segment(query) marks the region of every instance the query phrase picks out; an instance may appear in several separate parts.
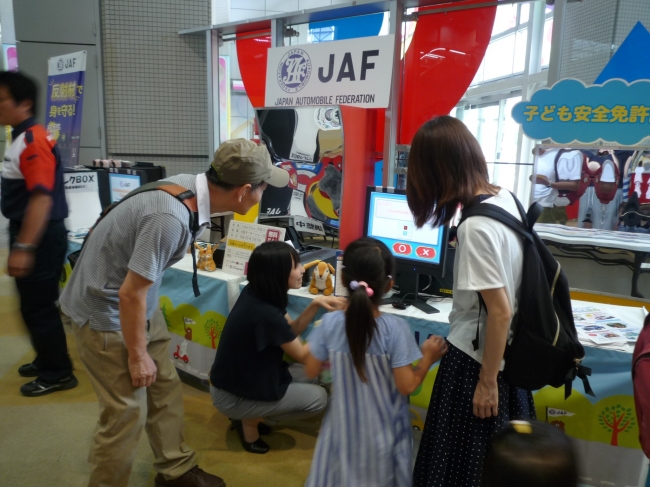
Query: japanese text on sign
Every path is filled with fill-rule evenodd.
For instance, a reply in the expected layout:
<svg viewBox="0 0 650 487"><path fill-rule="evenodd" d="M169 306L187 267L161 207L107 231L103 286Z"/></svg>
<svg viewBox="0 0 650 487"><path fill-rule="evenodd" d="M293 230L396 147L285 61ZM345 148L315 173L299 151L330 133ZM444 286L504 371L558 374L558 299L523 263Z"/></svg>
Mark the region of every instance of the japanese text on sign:
<svg viewBox="0 0 650 487"><path fill-rule="evenodd" d="M79 96L83 93L83 85L78 85L73 81L71 82L57 83L53 83L52 86L51 97L49 98L53 101L77 100Z"/></svg>
<svg viewBox="0 0 650 487"><path fill-rule="evenodd" d="M577 122L598 123L628 123L632 124L641 123L650 123L650 106L642 105L634 105L630 106L616 105L610 108L603 105L596 106L580 105L571 108L567 106L547 105L542 106L536 105L526 105L523 113L527 122L531 122L538 119L544 122L553 122L557 121L579 123Z"/></svg>
<svg viewBox="0 0 650 487"><path fill-rule="evenodd" d="M285 229L256 224L247 223L238 221L232 221L229 226L227 244L222 269L226 272L237 275L245 275L247 270L247 266L250 256L255 248L262 243L272 241L283 241L285 236Z"/></svg>

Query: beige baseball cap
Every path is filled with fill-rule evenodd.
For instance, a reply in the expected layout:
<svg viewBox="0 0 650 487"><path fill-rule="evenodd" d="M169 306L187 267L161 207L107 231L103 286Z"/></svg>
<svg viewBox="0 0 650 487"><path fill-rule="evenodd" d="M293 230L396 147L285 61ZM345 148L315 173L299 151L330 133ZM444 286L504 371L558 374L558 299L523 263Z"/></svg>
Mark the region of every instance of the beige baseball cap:
<svg viewBox="0 0 650 487"><path fill-rule="evenodd" d="M216 151L211 166L216 172L219 179L225 183L235 185L251 184L265 182L276 187L285 187L289 182L289 173L283 169L274 166L267 148L263 145L259 145L247 139L239 138L223 142Z"/></svg>

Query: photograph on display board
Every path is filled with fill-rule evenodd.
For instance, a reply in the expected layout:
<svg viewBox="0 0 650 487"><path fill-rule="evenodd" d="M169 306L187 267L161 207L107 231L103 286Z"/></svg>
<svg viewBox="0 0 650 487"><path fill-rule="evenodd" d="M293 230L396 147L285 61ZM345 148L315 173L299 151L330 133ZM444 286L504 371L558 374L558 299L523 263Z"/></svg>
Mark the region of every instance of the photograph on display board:
<svg viewBox="0 0 650 487"><path fill-rule="evenodd" d="M339 227L342 187L342 168L343 134L339 107L305 107L299 108L257 110L257 119L261 139L268 147L275 164L290 172L290 185L285 188L266 188L260 206L260 218L273 218L287 216L301 216L318 220L331 227Z"/></svg>

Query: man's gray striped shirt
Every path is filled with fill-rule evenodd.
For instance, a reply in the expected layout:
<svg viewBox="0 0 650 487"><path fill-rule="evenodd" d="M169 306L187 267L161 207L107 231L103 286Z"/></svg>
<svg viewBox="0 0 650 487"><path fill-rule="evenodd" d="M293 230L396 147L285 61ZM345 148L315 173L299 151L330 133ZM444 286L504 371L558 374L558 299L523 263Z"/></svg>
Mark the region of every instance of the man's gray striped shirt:
<svg viewBox="0 0 650 487"><path fill-rule="evenodd" d="M70 279L60 299L62 310L81 326L90 323L92 329L100 331L115 331L120 329L118 292L130 270L153 282L147 294L147 319L151 318L158 304L158 292L164 270L183 258L191 241L192 235L189 226L189 214L187 208L177 199L162 191L149 191L128 199L111 211L92 232L84 247ZM167 179L196 193L196 175L178 175ZM186 284L192 286L189 277Z"/></svg>

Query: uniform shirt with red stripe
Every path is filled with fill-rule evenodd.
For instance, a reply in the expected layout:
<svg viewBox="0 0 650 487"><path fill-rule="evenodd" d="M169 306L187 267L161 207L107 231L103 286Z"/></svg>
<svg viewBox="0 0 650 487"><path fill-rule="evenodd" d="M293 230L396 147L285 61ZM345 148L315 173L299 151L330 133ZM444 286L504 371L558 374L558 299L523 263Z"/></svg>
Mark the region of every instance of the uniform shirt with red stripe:
<svg viewBox="0 0 650 487"><path fill-rule="evenodd" d="M56 144L42 125L38 125L31 117L15 127L12 132L12 143L7 153L4 163L1 180L1 206L2 214L11 221L22 221L31 194L35 192L42 192L52 196L53 204L49 220L62 220L68 216L68 207L65 197L63 179L63 168Z"/></svg>

